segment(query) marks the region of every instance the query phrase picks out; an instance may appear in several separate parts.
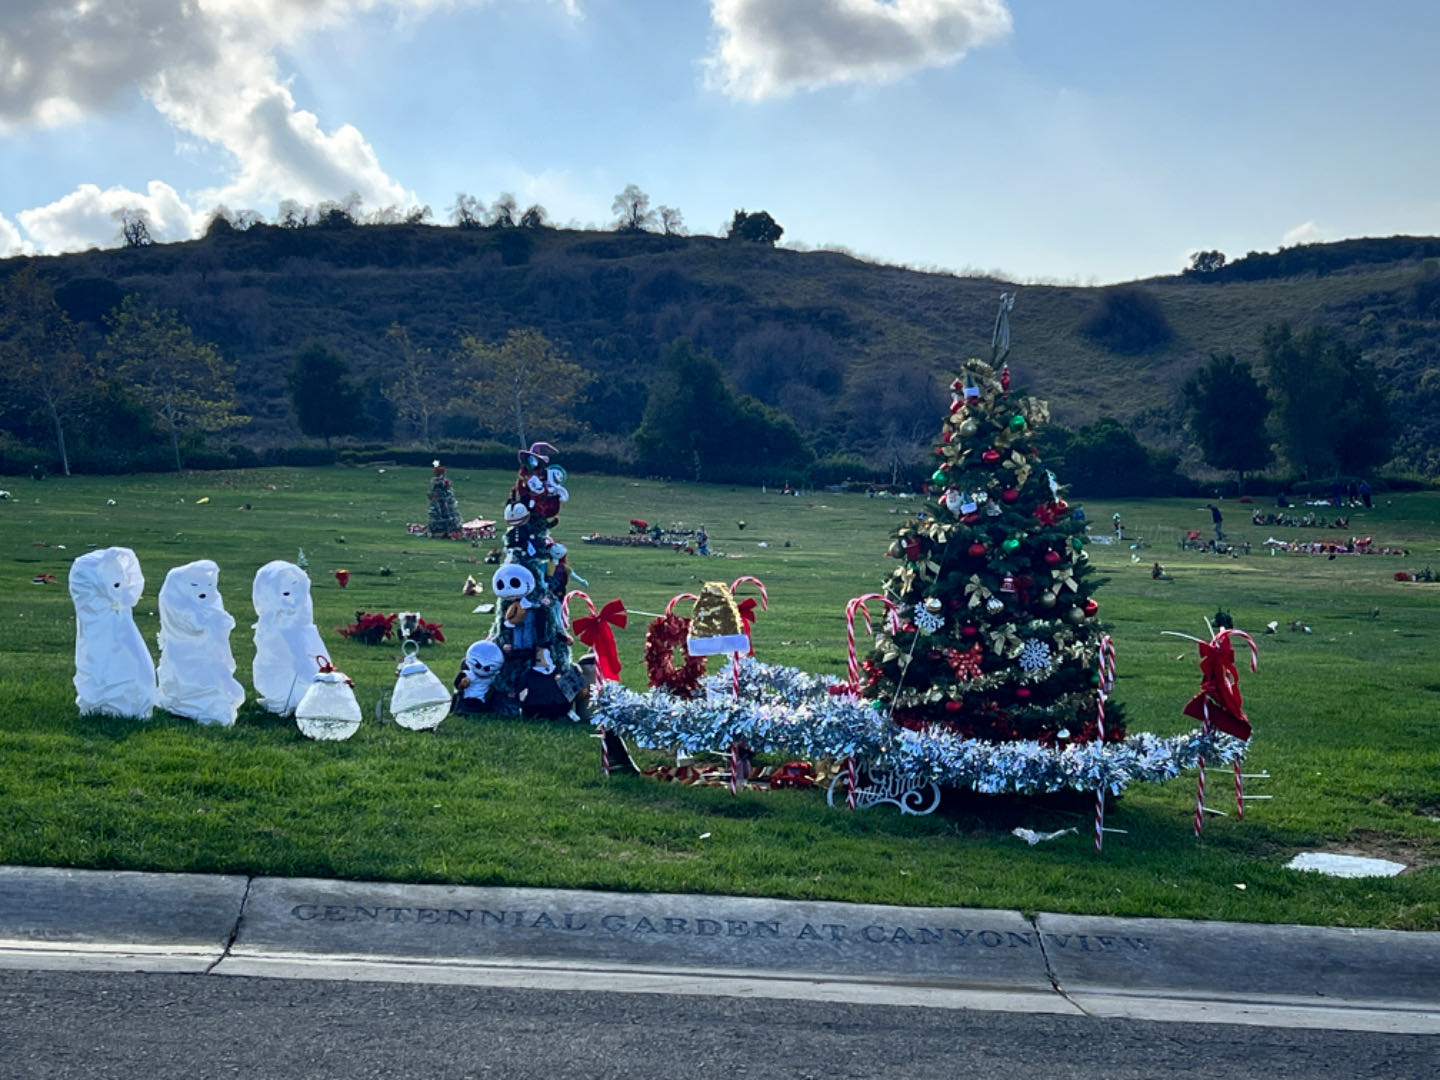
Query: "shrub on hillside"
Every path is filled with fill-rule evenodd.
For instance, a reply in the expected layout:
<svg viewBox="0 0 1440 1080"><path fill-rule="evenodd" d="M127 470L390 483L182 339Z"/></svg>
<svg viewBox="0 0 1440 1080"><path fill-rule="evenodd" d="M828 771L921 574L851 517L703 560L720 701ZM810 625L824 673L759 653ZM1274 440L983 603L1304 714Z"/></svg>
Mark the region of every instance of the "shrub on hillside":
<svg viewBox="0 0 1440 1080"><path fill-rule="evenodd" d="M1080 332L1094 343L1111 351L1126 354L1137 354L1161 347L1168 343L1173 335L1159 303L1152 294L1141 288L1127 286L1104 290L1097 299L1094 311L1080 325Z"/></svg>

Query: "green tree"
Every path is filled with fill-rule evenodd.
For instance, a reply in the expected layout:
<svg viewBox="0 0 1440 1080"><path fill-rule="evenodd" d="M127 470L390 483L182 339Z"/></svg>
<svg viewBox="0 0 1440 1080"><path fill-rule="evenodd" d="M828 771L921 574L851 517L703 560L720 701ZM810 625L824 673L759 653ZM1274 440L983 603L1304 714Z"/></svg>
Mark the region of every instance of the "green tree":
<svg viewBox="0 0 1440 1080"><path fill-rule="evenodd" d="M515 437L517 446L528 446L536 431L543 430L549 435L559 435L579 429L574 413L593 376L565 358L556 344L535 329L512 330L502 343L490 344L471 334L461 339L463 373L472 377L470 401L481 411L481 428Z"/></svg>
<svg viewBox="0 0 1440 1080"><path fill-rule="evenodd" d="M1188 414L1188 424L1206 462L1213 468L1236 472L1238 492L1243 494L1245 474L1266 468L1274 457L1265 423L1272 407L1268 393L1255 379L1249 364L1237 360L1233 354L1212 355L1209 364L1193 373L1182 386L1182 400Z"/></svg>
<svg viewBox="0 0 1440 1080"><path fill-rule="evenodd" d="M708 351L696 351L687 339L677 339L667 350L662 373L652 387L643 420L632 438L639 458L646 468L665 475L692 475L697 480L718 469L735 466L780 468L805 466L814 457L789 417L747 396L733 394L724 381L719 365Z"/></svg>
<svg viewBox="0 0 1440 1080"><path fill-rule="evenodd" d="M296 354L287 377L287 383L298 425L306 436L323 438L328 449L334 436L355 433L365 416L361 391L351 382L349 365L336 351L322 342L312 339L304 344Z"/></svg>
<svg viewBox="0 0 1440 1080"><path fill-rule="evenodd" d="M162 311L146 305L136 296L127 296L110 322L102 359L111 375L130 387L155 418L157 428L170 439L177 471L182 471L181 437L225 431L250 419L238 413L233 393L234 369L212 344L196 340L192 331L173 310Z"/></svg>
<svg viewBox="0 0 1440 1080"><path fill-rule="evenodd" d="M1262 340L1262 352L1269 383L1277 398L1275 417L1278 437L1289 463L1309 480L1342 469L1350 473L1362 472L1389 459L1397 430L1375 369L1360 353L1332 331L1318 326L1296 335L1286 322L1266 328Z"/></svg>
<svg viewBox="0 0 1440 1080"><path fill-rule="evenodd" d="M736 209L726 237L730 240L763 243L772 246L777 243L783 234L784 230L767 211L748 213L742 209Z"/></svg>
<svg viewBox="0 0 1440 1080"><path fill-rule="evenodd" d="M24 401L42 409L53 430L55 444L65 475L70 475L70 462L66 442L67 411L80 393L84 380L82 355L79 351L75 326L56 302L53 289L37 272L32 261L0 283L0 384L10 401Z"/></svg>
<svg viewBox="0 0 1440 1080"><path fill-rule="evenodd" d="M1192 254L1191 261L1187 274L1198 275L1213 273L1223 268L1227 262L1227 258L1224 253L1218 250L1197 251Z"/></svg>

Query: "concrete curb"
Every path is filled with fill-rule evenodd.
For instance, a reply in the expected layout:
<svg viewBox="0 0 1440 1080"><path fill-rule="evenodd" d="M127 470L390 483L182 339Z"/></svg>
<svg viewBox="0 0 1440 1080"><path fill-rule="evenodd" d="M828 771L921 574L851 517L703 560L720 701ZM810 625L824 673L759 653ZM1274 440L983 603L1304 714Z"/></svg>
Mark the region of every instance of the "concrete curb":
<svg viewBox="0 0 1440 1080"><path fill-rule="evenodd" d="M1015 911L916 908L747 898L469 887L0 867L0 967L117 971L159 971L242 976L417 982L575 990L754 997L1415 1033L1440 1033L1440 934L1043 914L1032 921Z"/></svg>

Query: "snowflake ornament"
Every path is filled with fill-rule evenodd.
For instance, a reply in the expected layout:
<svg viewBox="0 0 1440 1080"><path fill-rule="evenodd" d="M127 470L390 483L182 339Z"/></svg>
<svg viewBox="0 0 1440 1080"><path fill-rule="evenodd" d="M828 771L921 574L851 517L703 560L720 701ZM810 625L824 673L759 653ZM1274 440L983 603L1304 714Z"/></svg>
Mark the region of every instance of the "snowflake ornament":
<svg viewBox="0 0 1440 1080"><path fill-rule="evenodd" d="M934 634L944 626L944 617L922 607L916 610L913 617L913 621L923 634Z"/></svg>
<svg viewBox="0 0 1440 1080"><path fill-rule="evenodd" d="M1051 662L1051 649L1047 642L1036 639L1029 639L1022 648L1018 660L1019 665L1024 671L1033 672L1047 668Z"/></svg>

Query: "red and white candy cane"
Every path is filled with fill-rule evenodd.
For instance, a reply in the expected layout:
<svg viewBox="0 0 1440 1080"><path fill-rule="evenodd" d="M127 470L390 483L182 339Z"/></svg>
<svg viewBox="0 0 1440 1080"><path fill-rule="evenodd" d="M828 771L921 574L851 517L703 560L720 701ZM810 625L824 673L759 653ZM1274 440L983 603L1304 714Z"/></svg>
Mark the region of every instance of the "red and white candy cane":
<svg viewBox="0 0 1440 1080"><path fill-rule="evenodd" d="M679 601L688 599L694 602L700 598L694 593L681 593L671 599L666 608L664 613L667 618L673 614L673 610Z"/></svg>
<svg viewBox="0 0 1440 1080"><path fill-rule="evenodd" d="M731 585L732 596L737 593L741 584L747 582L755 584L760 592L761 610L768 611L768 595L764 583L758 578L751 576L740 576ZM740 653L736 652L732 657L732 679L734 696L738 699L740 695L739 668ZM754 600L746 600L747 608L742 608L742 622L748 641L750 634L750 622L753 618ZM753 656L753 645L749 652Z"/></svg>
<svg viewBox="0 0 1440 1080"><path fill-rule="evenodd" d="M855 757L852 755L847 758L846 768L847 772L847 809L854 811L856 804L856 791L858 786L857 765Z"/></svg>
<svg viewBox="0 0 1440 1080"><path fill-rule="evenodd" d="M1203 830L1204 810L1204 798L1206 774L1205 759L1202 752L1198 759L1197 795L1194 823L1194 832L1196 837L1200 836ZM1211 729L1207 718L1203 725L1203 735L1208 737Z"/></svg>
<svg viewBox="0 0 1440 1080"><path fill-rule="evenodd" d="M1109 690L1113 687L1114 673L1114 648L1112 639L1106 634L1100 641L1097 656L1098 680L1097 705L1097 724L1100 747L1103 752L1105 737L1105 704ZM1105 786L1103 782L1097 785L1094 836L1095 851L1100 852L1103 846L1105 804Z"/></svg>
<svg viewBox="0 0 1440 1080"><path fill-rule="evenodd" d="M584 601L592 616L596 614L596 609L591 598L584 591L576 589L567 593L562 601L561 609L563 626L568 631L571 625L571 619L569 611L569 606L572 599L577 597Z"/></svg>
<svg viewBox="0 0 1440 1080"><path fill-rule="evenodd" d="M601 745L601 751L602 767L604 774L607 778L611 776L611 765L608 744L608 731L603 725L599 730Z"/></svg>
<svg viewBox="0 0 1440 1080"><path fill-rule="evenodd" d="M1238 757L1232 764L1234 773L1237 820L1244 820L1244 795L1241 763ZM1228 628L1221 631L1222 634L1236 635L1245 639L1249 647L1251 660L1250 665L1252 673L1258 670L1258 651L1253 639L1245 632Z"/></svg>
<svg viewBox="0 0 1440 1080"><path fill-rule="evenodd" d="M889 618L893 619L896 614L897 605L882 593L869 593L848 601L846 609L848 673L852 694L858 697L860 686L860 672L855 641L855 618L857 613L863 614L868 634L874 633L867 601L879 599L885 604Z"/></svg>
<svg viewBox="0 0 1440 1080"><path fill-rule="evenodd" d="M740 758L738 744L732 742L730 749L730 791L732 795L736 795L741 785L740 768Z"/></svg>

